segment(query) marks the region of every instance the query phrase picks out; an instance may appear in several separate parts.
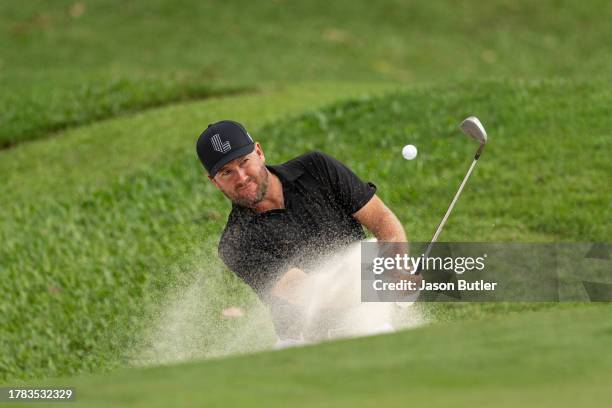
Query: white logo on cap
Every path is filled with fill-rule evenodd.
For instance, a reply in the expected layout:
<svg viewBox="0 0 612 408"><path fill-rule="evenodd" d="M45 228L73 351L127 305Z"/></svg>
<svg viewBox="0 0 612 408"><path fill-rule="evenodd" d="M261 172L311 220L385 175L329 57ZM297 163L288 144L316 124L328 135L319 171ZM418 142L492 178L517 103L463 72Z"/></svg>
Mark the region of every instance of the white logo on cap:
<svg viewBox="0 0 612 408"><path fill-rule="evenodd" d="M214 151L220 152L224 154L231 150L231 146L229 142L229 141L222 142L219 134L216 134L211 137L211 143Z"/></svg>

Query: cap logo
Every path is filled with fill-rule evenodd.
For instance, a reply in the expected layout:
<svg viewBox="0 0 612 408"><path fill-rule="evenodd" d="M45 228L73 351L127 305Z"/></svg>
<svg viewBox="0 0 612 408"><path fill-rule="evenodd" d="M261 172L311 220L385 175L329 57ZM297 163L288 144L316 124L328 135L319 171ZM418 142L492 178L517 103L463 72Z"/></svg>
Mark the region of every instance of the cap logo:
<svg viewBox="0 0 612 408"><path fill-rule="evenodd" d="M231 150L231 146L229 142L229 141L222 142L219 134L216 134L211 137L211 143L214 151L215 150L216 151L224 154Z"/></svg>

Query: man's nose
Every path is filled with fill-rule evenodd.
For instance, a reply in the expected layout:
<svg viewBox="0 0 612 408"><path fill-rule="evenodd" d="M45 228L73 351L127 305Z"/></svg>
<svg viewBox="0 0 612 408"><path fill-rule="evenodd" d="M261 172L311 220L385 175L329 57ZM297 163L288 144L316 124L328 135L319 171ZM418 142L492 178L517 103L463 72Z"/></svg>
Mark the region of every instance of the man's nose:
<svg viewBox="0 0 612 408"><path fill-rule="evenodd" d="M245 170L241 168L236 169L237 181L241 183L247 180L248 179L248 175L247 175Z"/></svg>

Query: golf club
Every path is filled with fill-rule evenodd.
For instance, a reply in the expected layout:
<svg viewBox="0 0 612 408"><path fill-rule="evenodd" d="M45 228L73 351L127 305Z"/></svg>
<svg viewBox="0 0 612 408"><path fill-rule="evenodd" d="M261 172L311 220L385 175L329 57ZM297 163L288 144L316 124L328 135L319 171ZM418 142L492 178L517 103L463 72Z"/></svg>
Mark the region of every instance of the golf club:
<svg viewBox="0 0 612 408"><path fill-rule="evenodd" d="M487 134L482 124L478 118L474 116L470 116L463 121L460 125L461 130L467 135L471 137L480 143L480 145L475 154L474 159L451 203L437 229L424 254L424 258L427 258L433 246L437 240L457 201L462 192L467 181L475 167L487 141ZM418 269L415 273L416 274L420 273Z"/></svg>

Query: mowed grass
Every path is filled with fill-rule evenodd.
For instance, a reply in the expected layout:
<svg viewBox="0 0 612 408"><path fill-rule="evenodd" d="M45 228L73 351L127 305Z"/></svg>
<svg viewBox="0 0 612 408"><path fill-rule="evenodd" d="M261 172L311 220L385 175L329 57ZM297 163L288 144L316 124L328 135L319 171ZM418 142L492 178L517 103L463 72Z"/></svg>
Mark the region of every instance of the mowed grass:
<svg viewBox="0 0 612 408"><path fill-rule="evenodd" d="M193 149L198 135L207 124L222 118L238 117L253 130L286 115L294 115L341 98L373 95L389 87L373 85L312 84L236 98L219 98L170 108L101 123L42 142L23 145L0 153L0 171L4 184L0 214L1 271L3 296L0 306L0 372L3 379L37 377L106 369L127 364L143 330L150 325L159 304L173 287L182 288L204 275L210 280L203 285L209 287L210 313L202 313L202 319L217 319L220 308L232 304L248 305L255 298L226 273L221 272L213 248L226 205L206 181ZM204 339L203 350L211 348L206 342L215 338Z"/></svg>
<svg viewBox="0 0 612 408"><path fill-rule="evenodd" d="M379 97L361 95L372 85L349 87L313 84L257 96L238 96L182 105L112 120L72 131L54 139L25 145L1 153L0 172L9 183L0 212L2 293L0 308L0 367L3 381L105 371L127 365L169 293L180 291L202 278L207 306L201 319L218 321L220 309L230 305L258 309L254 295L218 262L215 248L230 206L204 177L193 148L198 134L210 121L226 117L242 121L262 144L270 163L278 163L312 149L323 150L346 163L363 178L378 184L378 194L399 215L412 241L428 240L471 161L476 145L458 131L458 121L470 114L477 114L487 127L491 142L441 238L450 241L610 241L610 191L608 185L611 118L607 109L612 100L612 92L602 84L565 81L512 82L508 81L469 82L450 87L415 87ZM431 313L470 319L475 316L504 316L513 311L555 306L518 305L483 308L476 306ZM418 159L409 163L400 158L401 146L413 142L420 148ZM270 326L266 326L248 345L254 350L270 344ZM201 337L202 356L217 346L215 337ZM311 107L343 96L354 98L320 110ZM220 323L221 327L233 331L232 322Z"/></svg>
<svg viewBox="0 0 612 408"><path fill-rule="evenodd" d="M287 2L270 0L254 2L245 0L222 2L192 0L175 3L163 0L121 2L114 0L78 1L6 0L0 6L0 147L49 136L53 132L99 119L167 103L205 97L223 92L257 88L263 84L312 80L383 81L409 83L447 83L466 78L508 77L530 79L557 77L580 79L609 79L612 54L609 38L609 22L612 18L612 6L609 1L501 0L484 2L476 0L412 1L387 0L374 2L361 0Z"/></svg>
<svg viewBox="0 0 612 408"><path fill-rule="evenodd" d="M612 395L609 385L612 380L612 327L609 321L610 305L592 305L583 309L531 312L490 318L486 321L470 321L425 327L399 333L219 360L136 370L123 370L107 376L84 377L28 383L75 387L77 401L66 404L72 406L164 407L168 406L271 407L365 407L394 406L462 407L485 406L508 407L547 407L606 406Z"/></svg>

